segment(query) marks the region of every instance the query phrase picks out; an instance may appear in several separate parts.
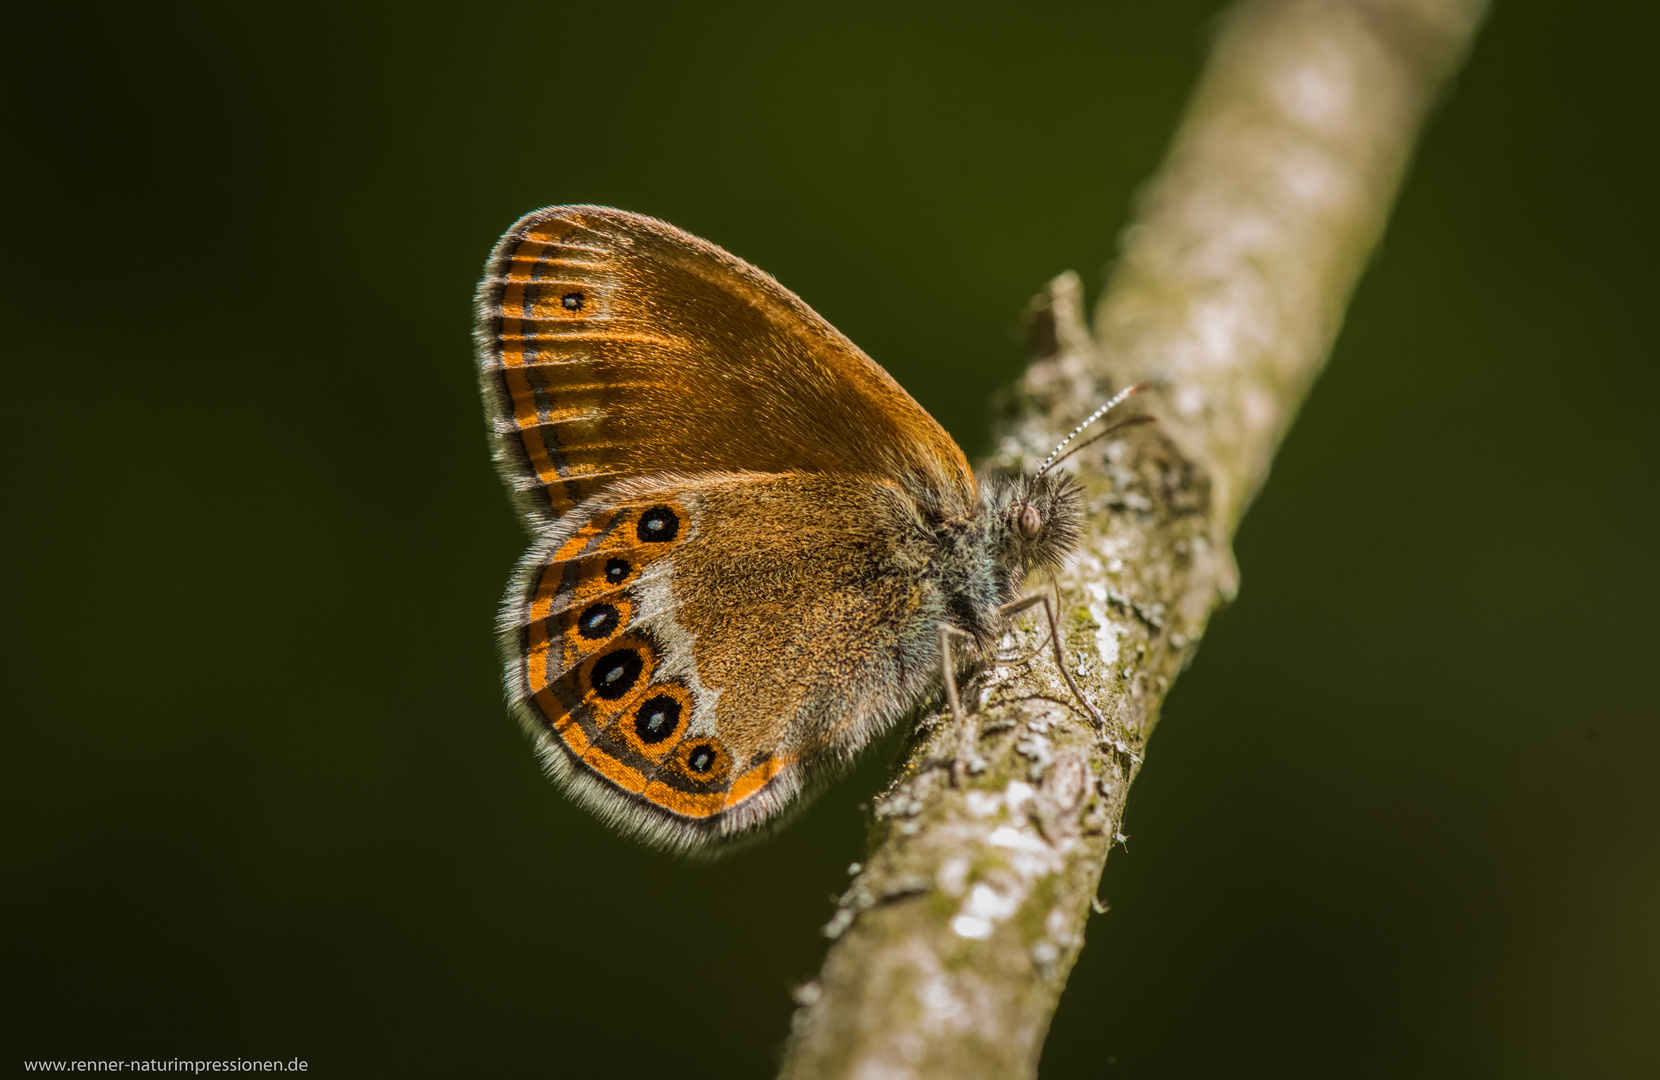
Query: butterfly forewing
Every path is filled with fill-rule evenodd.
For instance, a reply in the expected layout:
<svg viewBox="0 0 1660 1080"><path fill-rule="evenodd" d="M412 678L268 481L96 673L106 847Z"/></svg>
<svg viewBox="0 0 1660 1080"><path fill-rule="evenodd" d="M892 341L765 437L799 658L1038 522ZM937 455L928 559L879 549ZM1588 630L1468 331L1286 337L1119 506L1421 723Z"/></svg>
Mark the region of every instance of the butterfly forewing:
<svg viewBox="0 0 1660 1080"><path fill-rule="evenodd" d="M497 460L523 511L534 520L557 519L613 481L662 472L726 471L852 473L890 477L936 498L947 511L960 512L973 502L974 480L960 449L893 379L772 277L714 246L655 220L602 207L553 207L524 217L502 239L489 263L478 293L478 339L483 387L497 442Z"/></svg>

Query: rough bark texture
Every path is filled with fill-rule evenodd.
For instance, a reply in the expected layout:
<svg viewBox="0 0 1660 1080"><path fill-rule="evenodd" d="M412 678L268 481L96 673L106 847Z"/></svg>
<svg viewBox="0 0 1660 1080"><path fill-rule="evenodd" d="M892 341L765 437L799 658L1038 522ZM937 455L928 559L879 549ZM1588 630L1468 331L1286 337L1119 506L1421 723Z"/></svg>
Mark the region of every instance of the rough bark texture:
<svg viewBox="0 0 1660 1080"><path fill-rule="evenodd" d="M1072 964L1131 785L1169 685L1189 659L1212 611L1237 588L1230 539L1339 329L1346 301L1380 233L1423 115L1459 62L1483 9L1481 0L1252 0L1228 14L1168 161L1148 189L1090 333L1075 275L1060 276L1034 304L1034 365L1012 396L995 465L1030 470L1056 441L1116 388L1147 380L1156 388L1139 399L1160 424L1127 430L1068 461L1091 492L1091 528L1078 559L1058 579L1067 663L1110 727L1098 734L1071 698L1047 650L1029 662L987 671L966 687L984 763L961 788L949 783L954 734L943 715L923 720L893 786L876 801L872 854L855 875L825 933L835 939L819 978L802 989L782 1072L790 1078L1031 1077ZM1042 610L1010 633L1006 650L1022 653L1039 643Z"/></svg>

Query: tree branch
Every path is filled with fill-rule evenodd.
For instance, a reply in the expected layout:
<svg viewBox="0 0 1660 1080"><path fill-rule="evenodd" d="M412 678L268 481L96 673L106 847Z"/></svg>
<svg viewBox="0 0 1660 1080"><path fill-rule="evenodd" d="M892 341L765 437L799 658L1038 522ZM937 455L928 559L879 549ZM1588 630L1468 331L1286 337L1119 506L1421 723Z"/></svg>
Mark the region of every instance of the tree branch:
<svg viewBox="0 0 1660 1080"><path fill-rule="evenodd" d="M1482 14L1483 0L1248 0L1227 15L1168 160L1144 196L1091 333L1083 320L1078 278L1063 274L1034 303L1034 364L1012 396L995 465L1029 470L1067 430L1118 387L1149 380L1147 408L1161 424L1134 429L1071 459L1090 496L1091 528L1078 559L1059 578L1062 631L1074 676L1111 726L1101 737L1071 697L1047 650L1026 664L989 670L964 689L980 726L984 767L954 789L947 765L957 749L951 725L937 713L920 723L897 778L876 804L872 851L825 930L835 940L819 978L802 989L782 1071L788 1078L1033 1076L1044 1037L1073 962L1130 787L1170 683L1190 658L1210 615L1237 587L1230 540L1298 406L1324 363L1354 284L1380 234L1422 116L1456 67ZM1024 653L1046 632L1040 616L1010 633L1009 652Z"/></svg>

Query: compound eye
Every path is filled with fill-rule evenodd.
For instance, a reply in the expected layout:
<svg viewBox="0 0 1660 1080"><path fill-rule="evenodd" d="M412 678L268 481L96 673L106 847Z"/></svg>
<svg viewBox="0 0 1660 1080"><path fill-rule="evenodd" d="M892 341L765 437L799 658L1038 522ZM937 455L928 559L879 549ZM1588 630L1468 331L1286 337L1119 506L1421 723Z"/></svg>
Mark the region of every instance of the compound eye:
<svg viewBox="0 0 1660 1080"><path fill-rule="evenodd" d="M1043 516L1040 510L1028 502L1023 502L1016 509L1016 526L1023 537L1029 540L1036 539L1043 529Z"/></svg>

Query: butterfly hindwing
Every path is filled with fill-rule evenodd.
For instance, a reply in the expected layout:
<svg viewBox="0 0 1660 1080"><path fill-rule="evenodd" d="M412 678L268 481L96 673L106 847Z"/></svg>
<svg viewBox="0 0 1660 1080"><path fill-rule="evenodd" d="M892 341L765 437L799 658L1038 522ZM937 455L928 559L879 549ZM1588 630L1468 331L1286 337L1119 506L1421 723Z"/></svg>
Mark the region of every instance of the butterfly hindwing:
<svg viewBox="0 0 1660 1080"><path fill-rule="evenodd" d="M841 763L898 715L937 675L937 656L915 651L916 629L944 617L936 596L916 586L913 502L896 486L863 478L726 473L644 479L587 502L550 529L522 565L502 614L503 644L515 709L540 748L545 768L605 818L667 846L691 849L775 819L821 766ZM854 510L852 529L801 510L828 505Z"/></svg>

